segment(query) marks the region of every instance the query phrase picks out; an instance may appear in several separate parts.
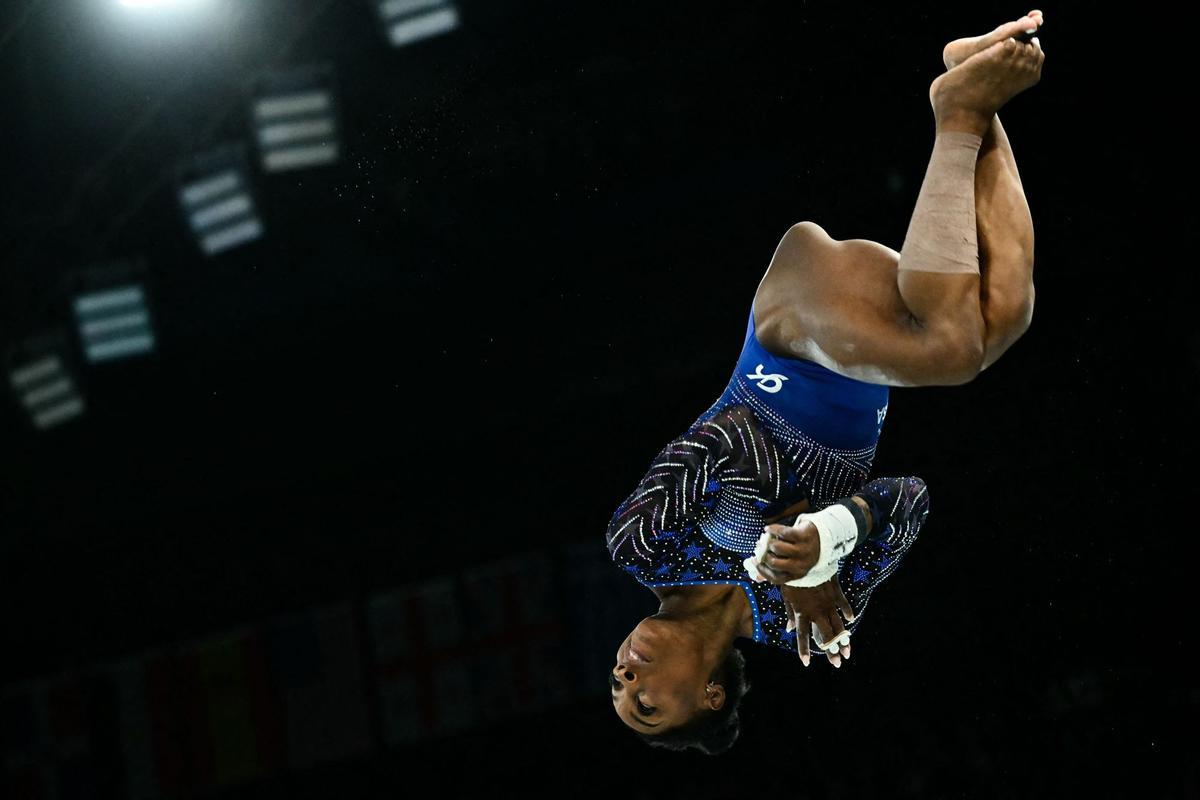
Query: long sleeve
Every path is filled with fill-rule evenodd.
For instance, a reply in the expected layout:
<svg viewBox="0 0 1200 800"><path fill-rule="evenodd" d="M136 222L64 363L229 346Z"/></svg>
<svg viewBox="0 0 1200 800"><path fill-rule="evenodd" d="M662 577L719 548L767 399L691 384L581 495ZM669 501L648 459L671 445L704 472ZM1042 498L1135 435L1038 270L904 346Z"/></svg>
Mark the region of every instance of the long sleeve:
<svg viewBox="0 0 1200 800"><path fill-rule="evenodd" d="M876 478L853 493L866 501L872 513L872 529L856 543L855 549L840 562L837 575L839 583L856 614L856 620L845 627L853 633L862 622L863 613L872 594L896 569L921 530L929 509L928 489L919 477ZM783 623L786 619L780 588L768 582L754 582L751 587L762 622L762 641L793 653L796 649L795 631L788 631Z"/></svg>
<svg viewBox="0 0 1200 800"><path fill-rule="evenodd" d="M795 474L769 437L760 429L745 406L734 406L722 411L668 443L655 458L635 490L618 507L609 524L606 537L610 553L618 566L645 568L659 565L667 553L687 542L698 529L715 544L734 552L751 550L762 525L755 531L748 519L753 515L760 519L784 497L795 503L798 488ZM750 545L743 548L742 538Z"/></svg>
<svg viewBox="0 0 1200 800"><path fill-rule="evenodd" d="M857 625L872 593L899 565L902 558L916 539L929 513L929 491L923 480L915 477L873 479L854 494L867 501L873 522L871 531L842 562L839 569L839 582L858 617L850 629Z"/></svg>

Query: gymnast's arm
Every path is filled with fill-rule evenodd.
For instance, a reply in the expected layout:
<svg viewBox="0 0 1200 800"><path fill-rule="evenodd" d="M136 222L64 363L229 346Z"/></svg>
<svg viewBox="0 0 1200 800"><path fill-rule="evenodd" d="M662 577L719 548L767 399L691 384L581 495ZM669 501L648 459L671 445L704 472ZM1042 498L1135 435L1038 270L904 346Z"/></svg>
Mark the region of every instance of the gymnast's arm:
<svg viewBox="0 0 1200 800"><path fill-rule="evenodd" d="M831 557L821 552L821 544L816 525L808 518L791 525L781 524L768 524L765 529L771 536L764 556L756 562L757 571L768 581L779 586L803 577L824 557ZM834 505L852 502L862 513L855 516L857 545L855 552L865 543L882 535L887 525L897 523L903 509L908 508L902 501L906 493L924 495L924 508L927 513L928 501L923 481L915 477L901 478L877 478L866 484L857 492Z"/></svg>
<svg viewBox="0 0 1200 800"><path fill-rule="evenodd" d="M769 555L757 564L757 570L773 583L780 584L791 621L788 628L807 633L812 628L819 646L832 641L846 630L842 617L851 628L858 622L873 591L896 566L917 537L929 511L929 495L925 483L918 477L875 478L848 498L863 514L861 519L855 514L858 534L854 549L841 561L836 577L815 587L788 587L787 560ZM800 657L807 667L809 657L808 636L798 636L797 646ZM849 657L849 648L845 645L838 654L830 653L830 661L840 667L840 657ZM810 565L816 556L809 556ZM803 524L812 527L806 520Z"/></svg>
<svg viewBox="0 0 1200 800"><path fill-rule="evenodd" d="M713 504L713 482L728 456L720 452L719 443L702 433L679 436L660 451L635 489L617 508L609 523L606 535L607 545L613 559L620 567L653 565L664 539L688 527L703 506Z"/></svg>
<svg viewBox="0 0 1200 800"><path fill-rule="evenodd" d="M759 458L773 459L772 469L778 469L779 453L767 443L745 407L736 406L720 412L711 419L673 440L661 450L636 488L617 509L608 526L606 537L610 554L620 566L652 564L664 541L677 535L688 533L701 513L714 507L722 491L757 491L763 478L752 469L754 457L746 452L746 446L755 448Z"/></svg>

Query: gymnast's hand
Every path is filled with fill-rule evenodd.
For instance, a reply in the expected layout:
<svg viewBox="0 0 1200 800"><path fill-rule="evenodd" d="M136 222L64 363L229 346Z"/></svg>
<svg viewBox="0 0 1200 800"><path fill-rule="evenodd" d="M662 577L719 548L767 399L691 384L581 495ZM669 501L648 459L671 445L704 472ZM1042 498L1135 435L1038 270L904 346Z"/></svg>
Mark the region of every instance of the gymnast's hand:
<svg viewBox="0 0 1200 800"><path fill-rule="evenodd" d="M763 558L757 562L757 568L761 575L773 584L785 584L789 581L803 577L815 565L820 554L819 534L815 526L809 520L802 520L796 526L776 525L766 525L766 531L771 535L767 550Z"/></svg>
<svg viewBox="0 0 1200 800"><path fill-rule="evenodd" d="M806 667L810 662L809 634L815 632L818 644L830 642L840 637L845 641L837 651L825 653L834 666L840 668L842 659L850 657L849 635L839 614L839 608L848 622L855 620L854 611L841 589L836 576L829 581L815 587L797 587L784 585L780 586L789 618L787 629L796 631L798 655Z"/></svg>

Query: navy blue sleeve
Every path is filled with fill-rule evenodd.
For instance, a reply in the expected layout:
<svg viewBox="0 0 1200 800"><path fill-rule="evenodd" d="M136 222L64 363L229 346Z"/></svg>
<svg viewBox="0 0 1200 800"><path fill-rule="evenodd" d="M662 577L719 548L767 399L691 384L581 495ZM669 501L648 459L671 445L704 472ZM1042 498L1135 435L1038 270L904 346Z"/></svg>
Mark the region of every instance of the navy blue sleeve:
<svg viewBox="0 0 1200 800"><path fill-rule="evenodd" d="M856 614L856 621L845 626L853 634L862 621L867 604L874 591L895 571L922 528L929 511L929 495L926 485L919 477L899 478L878 478L869 482L854 494L863 498L869 506L873 520L872 530L856 543L854 550L840 562L838 573L838 581ZM796 632L785 630L786 616L779 588L769 583L755 583L752 587L761 610L762 628L766 643L794 653L796 649Z"/></svg>
<svg viewBox="0 0 1200 800"><path fill-rule="evenodd" d="M691 536L700 519L714 510L724 492L731 492L761 508L768 508L784 489L789 493L795 490L795 483L767 477L781 474L780 455L744 406L734 406L724 410L668 443L653 460L649 469L636 488L617 508L608 526L606 540L612 559L621 567L656 565L673 542Z"/></svg>
<svg viewBox="0 0 1200 800"><path fill-rule="evenodd" d="M841 563L838 574L840 584L858 619L849 627L852 631L861 619L872 592L896 569L922 529L929 512L929 491L924 481L916 477L873 479L855 493L867 502L873 519L872 530Z"/></svg>
<svg viewBox="0 0 1200 800"><path fill-rule="evenodd" d="M719 474L729 459L729 443L716 427L702 426L671 441L656 456L634 491L619 505L611 519L606 534L607 546L614 561L620 566L654 566L667 534L689 528L701 508L712 508L720 485Z"/></svg>

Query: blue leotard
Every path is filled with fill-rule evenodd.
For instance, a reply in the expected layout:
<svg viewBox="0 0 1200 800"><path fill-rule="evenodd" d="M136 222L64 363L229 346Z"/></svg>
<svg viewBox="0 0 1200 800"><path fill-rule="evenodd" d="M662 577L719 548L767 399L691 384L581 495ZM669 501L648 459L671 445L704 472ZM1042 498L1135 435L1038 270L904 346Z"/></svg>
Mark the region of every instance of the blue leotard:
<svg viewBox="0 0 1200 800"><path fill-rule="evenodd" d="M878 522L872 535L839 564L839 582L857 613L856 627L872 591L892 572L915 538L928 511L928 491L918 478L879 479L865 484L887 409L888 388L847 378L809 361L775 355L764 350L757 338L752 304L742 351L725 391L684 433L663 447L634 491L619 505L607 528L607 544L615 563L647 587L706 584L738 584L745 590L754 615L754 640L793 649L796 634L785 630L784 607L778 586L752 581L742 565L763 531L764 521L805 498L813 512L855 492L867 499Z"/></svg>
<svg viewBox="0 0 1200 800"><path fill-rule="evenodd" d="M729 385L715 405L723 405L730 399L753 398L755 412L764 417L764 422L786 436L785 429L799 433L826 447L856 452L873 451L880 435L888 404L889 390L887 386L866 383L840 375L811 361L775 355L764 348L758 340L752 303L741 354Z"/></svg>

